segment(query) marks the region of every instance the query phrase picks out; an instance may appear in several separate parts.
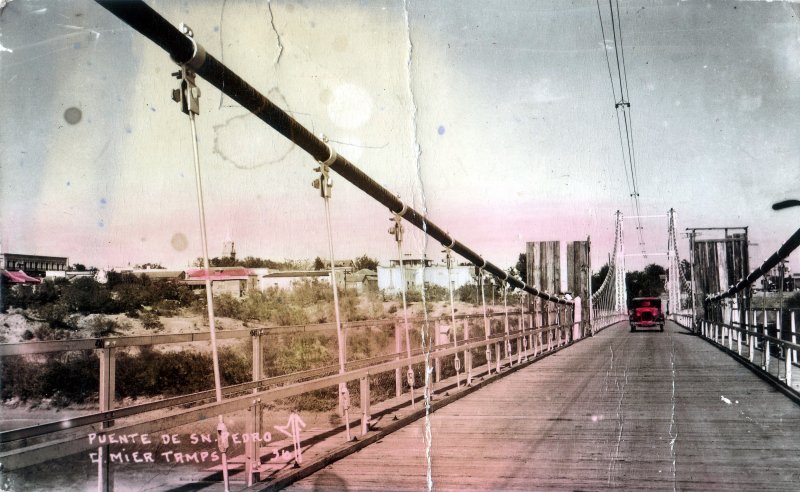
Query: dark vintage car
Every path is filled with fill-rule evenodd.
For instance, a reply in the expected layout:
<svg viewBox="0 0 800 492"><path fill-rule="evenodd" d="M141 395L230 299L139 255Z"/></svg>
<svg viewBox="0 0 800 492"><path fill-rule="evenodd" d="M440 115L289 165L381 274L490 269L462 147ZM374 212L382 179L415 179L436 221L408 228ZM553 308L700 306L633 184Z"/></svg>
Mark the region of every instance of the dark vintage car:
<svg viewBox="0 0 800 492"><path fill-rule="evenodd" d="M644 297L632 299L629 306L629 319L631 332L635 332L637 328L646 327L659 327L660 331L664 330L665 319L661 307L661 299L656 297Z"/></svg>

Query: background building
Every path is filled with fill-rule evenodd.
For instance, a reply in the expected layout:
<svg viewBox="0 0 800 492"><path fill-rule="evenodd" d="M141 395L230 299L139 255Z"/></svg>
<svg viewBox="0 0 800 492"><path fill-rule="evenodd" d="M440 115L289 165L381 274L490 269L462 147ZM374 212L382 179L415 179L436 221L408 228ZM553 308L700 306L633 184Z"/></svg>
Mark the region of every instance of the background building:
<svg viewBox="0 0 800 492"><path fill-rule="evenodd" d="M26 254L0 253L0 270L17 271L21 270L33 277L41 278L45 277L47 271L67 271L69 262L67 257L44 256Z"/></svg>
<svg viewBox="0 0 800 492"><path fill-rule="evenodd" d="M421 290L427 284L438 285L447 289L448 270L446 265L433 265L431 259L409 258L403 260L402 272L398 260L391 260L388 266L379 265L377 271L378 289L390 294L400 292L401 286L405 283L407 290ZM467 265L454 265L450 271L450 278L453 288L456 289L464 285L475 282L474 267Z"/></svg>
<svg viewBox="0 0 800 492"><path fill-rule="evenodd" d="M258 289L263 290L273 287L284 289L291 289L295 283L299 282L316 280L330 284L330 272L325 270L313 270L309 271L292 271L274 272L258 276ZM342 273L337 271L337 277L341 277Z"/></svg>

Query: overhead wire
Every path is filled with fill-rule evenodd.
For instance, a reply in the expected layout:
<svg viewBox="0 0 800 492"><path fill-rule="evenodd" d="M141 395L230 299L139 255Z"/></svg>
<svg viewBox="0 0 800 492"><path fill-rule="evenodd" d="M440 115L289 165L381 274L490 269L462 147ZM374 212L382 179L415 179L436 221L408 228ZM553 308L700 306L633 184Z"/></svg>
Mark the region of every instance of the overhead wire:
<svg viewBox="0 0 800 492"><path fill-rule="evenodd" d="M616 24L619 29L619 52L622 65L621 93L622 91L622 80L624 80L624 99L627 105L623 107L623 116L626 122L626 129L629 125L629 130L628 134L630 147L629 153L630 157L631 169L635 189L638 190L638 166L634 142L632 117L630 105L629 89L625 59L624 44L621 21L619 14L619 0L615 0L617 13L617 20ZM635 195L636 209L636 214L641 215L638 191ZM643 230L641 223L637 218L640 243L643 247L644 243L641 231ZM612 25L613 23L613 8L612 10ZM609 5L611 9L611 0L609 0Z"/></svg>
<svg viewBox="0 0 800 492"><path fill-rule="evenodd" d="M600 23L604 51L615 107L620 145L628 190L631 201L631 207L637 217L636 222L637 235L640 248L644 256L647 256L644 239L642 222L638 217L642 215L639 190L638 168L634 140L632 118L630 111L629 92L621 20L619 14L619 0L608 0L610 15L617 76L617 84L614 83L614 77L609 57L605 27L600 1L596 0L598 16ZM623 127L625 135L624 142L622 137ZM614 3L616 3L616 15L614 11ZM617 95L617 85L619 89L619 99Z"/></svg>
<svg viewBox="0 0 800 492"><path fill-rule="evenodd" d="M616 88L614 82L608 54L608 47L606 44L606 38L602 15L601 12L599 0L596 0L596 3L598 11L598 15L600 20L601 34L603 38L603 49L605 56L612 93L613 98L616 104L617 99L616 92ZM621 130L619 126L619 118L617 114L619 136L620 140L620 146L623 157L623 165L627 184L630 192L632 193L632 186L628 171L627 165L625 162L625 157L624 146L622 139ZM622 89L620 86L620 94L622 94Z"/></svg>

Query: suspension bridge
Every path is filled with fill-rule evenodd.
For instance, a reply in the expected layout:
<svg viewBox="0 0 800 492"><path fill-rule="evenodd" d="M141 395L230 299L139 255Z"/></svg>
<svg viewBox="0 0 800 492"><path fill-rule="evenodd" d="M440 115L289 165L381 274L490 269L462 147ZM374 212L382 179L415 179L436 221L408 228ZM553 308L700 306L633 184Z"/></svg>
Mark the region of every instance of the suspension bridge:
<svg viewBox="0 0 800 492"><path fill-rule="evenodd" d="M643 249L637 173L624 60L617 60L618 78L610 81L625 139L620 135L635 215L616 214L607 272L601 284L592 290L588 263L572 298L544 288L542 265L532 265L526 282L490 262L356 166L204 49L188 26L177 28L144 2L96 2L165 51L180 68L174 99L189 119L205 270L209 270L202 176L195 121L201 104L195 78L202 78L308 154L317 165L315 186L325 206L335 323L315 329L336 331L338 364L266 378L264 349L275 328L217 331L210 275L205 275L209 330L197 333L0 344L0 358L93 350L100 359L99 410L76 417L0 431L0 461L4 480L26 489L169 490L372 490L689 489L796 490L800 449L800 387L797 370L796 310L752 307L752 292L758 281L800 246L800 229L756 269L750 269L747 236L727 227L719 240L698 239L697 228L689 228L690 261L680 260L676 211L666 211L667 263L663 307L667 317L665 333L630 331L624 220L636 220L635 236ZM481 285L490 279L502 285L503 309L489 313L484 296L481 315L455 314L451 282L449 316L411 318L402 285L402 320L343 321L340 316L330 204L334 179L349 183L389 210L401 271L405 226L413 226L445 249L448 267L455 256L478 268ZM211 342L215 389L122 407L115 402L116 356L121 349ZM217 343L226 339L249 340L252 351L252 382L231 386L221 384ZM299 412L273 412L277 405L325 390L335 390L339 420L327 422L312 421ZM388 333L397 350L364 360L350 357L347 340L358 331ZM572 253L584 247L587 260L589 241L571 243ZM394 384L393 392L375 390L389 378Z"/></svg>

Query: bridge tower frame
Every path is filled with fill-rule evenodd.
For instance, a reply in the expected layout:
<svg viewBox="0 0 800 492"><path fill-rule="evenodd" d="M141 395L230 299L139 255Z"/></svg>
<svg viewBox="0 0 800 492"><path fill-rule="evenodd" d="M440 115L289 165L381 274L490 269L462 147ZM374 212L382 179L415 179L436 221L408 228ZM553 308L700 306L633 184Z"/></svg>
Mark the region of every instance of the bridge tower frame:
<svg viewBox="0 0 800 492"><path fill-rule="evenodd" d="M626 276L624 247L623 220L623 215L621 211L616 212L615 242L617 246L615 253L614 263L615 265L614 271L615 277L615 311L622 313L627 313L627 290L625 278Z"/></svg>
<svg viewBox="0 0 800 492"><path fill-rule="evenodd" d="M677 249L677 242L674 217L676 212L671 207L668 213L668 248L667 252L668 266L668 273L667 288L669 304L669 312L675 313L681 310L681 274L678 254Z"/></svg>

